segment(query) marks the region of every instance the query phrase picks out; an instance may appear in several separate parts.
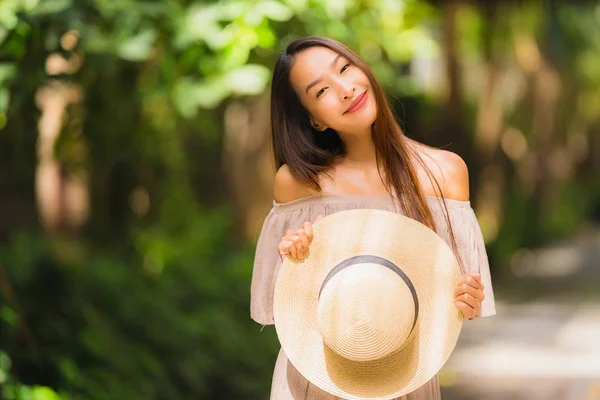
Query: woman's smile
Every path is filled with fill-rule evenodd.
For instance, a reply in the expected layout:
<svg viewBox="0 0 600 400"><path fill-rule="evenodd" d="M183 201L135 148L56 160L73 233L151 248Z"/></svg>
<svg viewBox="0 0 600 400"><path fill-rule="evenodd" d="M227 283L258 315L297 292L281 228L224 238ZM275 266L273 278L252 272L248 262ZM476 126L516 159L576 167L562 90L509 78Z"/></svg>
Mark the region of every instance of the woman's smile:
<svg viewBox="0 0 600 400"><path fill-rule="evenodd" d="M368 93L366 90L365 92L357 97L357 98L344 113L344 115L347 114L352 113L359 110L360 109L365 105L368 100Z"/></svg>

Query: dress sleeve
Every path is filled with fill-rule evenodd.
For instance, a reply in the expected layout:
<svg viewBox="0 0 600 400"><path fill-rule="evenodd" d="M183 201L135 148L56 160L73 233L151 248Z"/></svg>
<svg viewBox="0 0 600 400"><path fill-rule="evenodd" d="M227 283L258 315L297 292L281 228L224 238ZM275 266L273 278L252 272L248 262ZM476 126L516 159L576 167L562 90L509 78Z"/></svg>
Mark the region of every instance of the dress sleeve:
<svg viewBox="0 0 600 400"><path fill-rule="evenodd" d="M304 221L311 221L311 207L304 208L290 212L279 212L274 206L265 219L257 243L251 281L251 302L250 313L253 320L262 325L274 325L273 314L273 302L274 286L278 271L282 262L277 249L278 244L288 229L297 229Z"/></svg>
<svg viewBox="0 0 600 400"><path fill-rule="evenodd" d="M457 245L458 256L461 260L467 272L477 273L481 274L481 281L484 286L484 292L485 298L482 304L481 314L477 317L484 317L496 315L494 294L492 284L489 263L483 236L477 219L473 209L472 209L467 201L459 206L448 207L448 214ZM450 245L449 234L447 230L441 235Z"/></svg>

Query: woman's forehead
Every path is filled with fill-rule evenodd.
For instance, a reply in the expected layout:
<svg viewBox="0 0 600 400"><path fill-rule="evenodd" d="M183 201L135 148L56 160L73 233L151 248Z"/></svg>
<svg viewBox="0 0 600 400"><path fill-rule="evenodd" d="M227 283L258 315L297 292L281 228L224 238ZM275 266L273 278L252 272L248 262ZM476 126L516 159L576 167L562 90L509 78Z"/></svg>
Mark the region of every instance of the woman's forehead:
<svg viewBox="0 0 600 400"><path fill-rule="evenodd" d="M331 63L336 57L338 53L326 47L316 46L307 49L297 54L290 72L290 80L296 91L300 93L304 93L304 89L308 84L322 76L326 72L328 71Z"/></svg>

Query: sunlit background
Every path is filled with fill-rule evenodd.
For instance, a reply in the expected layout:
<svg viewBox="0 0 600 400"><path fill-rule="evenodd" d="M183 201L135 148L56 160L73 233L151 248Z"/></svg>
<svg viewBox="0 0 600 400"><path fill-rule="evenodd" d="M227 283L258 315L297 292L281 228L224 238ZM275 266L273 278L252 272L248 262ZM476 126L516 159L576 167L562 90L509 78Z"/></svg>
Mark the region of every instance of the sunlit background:
<svg viewBox="0 0 600 400"><path fill-rule="evenodd" d="M249 319L249 291L254 245L271 201L273 172L269 143L269 80L276 57L291 39L306 34L326 35L344 42L365 58L388 93L406 134L427 144L452 150L465 158L470 170L472 203L485 236L494 279L498 316L466 323L458 347L440 374L444 399L600 400L600 114L600 7L599 2L423 0L162 0L0 0L0 398L10 400L94 400L267 399L278 345L273 327L263 328Z"/></svg>

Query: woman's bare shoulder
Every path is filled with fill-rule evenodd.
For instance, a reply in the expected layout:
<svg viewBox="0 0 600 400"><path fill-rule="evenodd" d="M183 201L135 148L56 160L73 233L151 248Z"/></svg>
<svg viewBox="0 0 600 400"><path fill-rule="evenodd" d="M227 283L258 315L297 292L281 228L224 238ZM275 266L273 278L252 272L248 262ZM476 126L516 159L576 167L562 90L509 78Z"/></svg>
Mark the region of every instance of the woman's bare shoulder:
<svg viewBox="0 0 600 400"><path fill-rule="evenodd" d="M469 200L469 175L467 166L463 159L457 154L450 151L419 145L417 148L422 160L439 184L443 195L447 198L464 201Z"/></svg>
<svg viewBox="0 0 600 400"><path fill-rule="evenodd" d="M289 167L284 163L278 170L275 176L274 185L274 191L273 196L275 201L279 203L284 203L316 194L315 191L306 185L298 181L292 174Z"/></svg>

